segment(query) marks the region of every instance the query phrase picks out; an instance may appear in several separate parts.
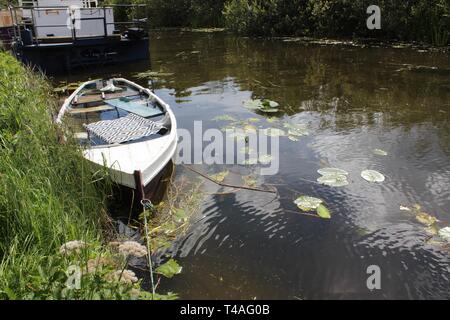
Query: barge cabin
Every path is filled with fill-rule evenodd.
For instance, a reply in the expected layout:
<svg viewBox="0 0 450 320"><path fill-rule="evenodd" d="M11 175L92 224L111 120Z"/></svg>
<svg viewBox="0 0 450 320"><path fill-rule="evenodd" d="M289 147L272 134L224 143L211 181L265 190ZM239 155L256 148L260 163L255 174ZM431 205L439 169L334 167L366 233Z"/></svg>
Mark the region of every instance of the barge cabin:
<svg viewBox="0 0 450 320"><path fill-rule="evenodd" d="M139 60L149 60L149 40L147 31L146 5L100 5L98 0L19 0L19 6L9 6L10 19L12 23L12 36L11 47L16 56L24 63L36 66L47 73L54 74L71 72L75 68L93 65L101 65L134 61ZM125 11L133 16L129 21L117 21L114 16L123 16ZM139 15L144 16L140 20Z"/></svg>

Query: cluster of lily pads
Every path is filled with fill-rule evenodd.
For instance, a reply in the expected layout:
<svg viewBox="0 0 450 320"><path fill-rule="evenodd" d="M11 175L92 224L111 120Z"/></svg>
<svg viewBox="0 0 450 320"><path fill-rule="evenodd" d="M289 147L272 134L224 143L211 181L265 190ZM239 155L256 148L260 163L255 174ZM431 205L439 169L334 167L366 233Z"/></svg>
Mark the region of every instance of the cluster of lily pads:
<svg viewBox="0 0 450 320"><path fill-rule="evenodd" d="M256 110L265 113L274 113L279 112L279 108L278 110L279 105L277 102L267 99L251 99L243 102L244 107L249 109L252 110Z"/></svg>
<svg viewBox="0 0 450 320"><path fill-rule="evenodd" d="M244 140L251 133L255 132L258 128L253 124L260 121L260 119L255 117L249 118L245 120L238 120L233 117L229 115L221 115L211 119L214 121L218 121L229 122L229 124L221 128L222 131L232 131L231 135L232 134L235 138ZM271 137L287 137L292 141L298 141L300 137L310 135L306 124L302 124L286 122L282 126L274 127L262 128L261 131L264 135ZM265 119L269 123L274 123L278 120L274 117ZM241 130L236 130L240 128Z"/></svg>
<svg viewBox="0 0 450 320"><path fill-rule="evenodd" d="M338 168L326 167L327 168L322 168L316 171L321 175L316 181L320 183L328 186L335 187L340 187L347 186L349 183L347 176L350 174L346 171ZM373 170L363 170L361 173L361 177L365 180L369 182L382 182L385 180L385 176L381 173L377 171Z"/></svg>
<svg viewBox="0 0 450 320"><path fill-rule="evenodd" d="M257 186L258 182L257 178L253 174L249 174L241 177L242 179L243 185L247 187L253 187ZM210 178L218 183L222 183L230 173L229 170L225 170L209 176Z"/></svg>
<svg viewBox="0 0 450 320"><path fill-rule="evenodd" d="M443 223L435 217L423 211L419 204L416 204L410 208L405 206L400 206L400 210L407 212L413 215L417 221L425 227L424 231L432 236L428 241L428 243L441 245L446 243L450 243L450 226L440 227Z"/></svg>
<svg viewBox="0 0 450 320"><path fill-rule="evenodd" d="M341 187L349 185L348 177L349 173L343 169L327 167L322 168L317 171L321 176L316 180L320 183L332 187ZM302 195L293 201L301 211L308 212L315 211L318 217L326 219L330 219L331 215L323 200L319 198L312 197L307 195ZM293 141L297 141L299 137L308 135L307 126L300 124L284 123L283 126L285 130L277 128L267 128L262 131L268 136L286 136ZM415 212L416 219L423 224L428 225L427 232L438 235L443 239L450 242L450 226L437 230L435 226L438 220L426 213L420 211L420 207L413 210L402 206L402 209ZM275 113L279 111L279 103L266 99L244 100L244 107L266 113ZM372 169L361 170L360 176L365 180L372 183L380 183L385 181L385 176L381 173ZM384 150L376 148L372 151L375 155L382 156L386 156L389 154ZM216 120L231 121L237 122L235 119L229 116L222 116ZM244 138L247 129L255 130L256 128L247 124L244 127ZM273 117L266 120L271 123L276 122L276 118ZM233 127L229 125L227 128Z"/></svg>

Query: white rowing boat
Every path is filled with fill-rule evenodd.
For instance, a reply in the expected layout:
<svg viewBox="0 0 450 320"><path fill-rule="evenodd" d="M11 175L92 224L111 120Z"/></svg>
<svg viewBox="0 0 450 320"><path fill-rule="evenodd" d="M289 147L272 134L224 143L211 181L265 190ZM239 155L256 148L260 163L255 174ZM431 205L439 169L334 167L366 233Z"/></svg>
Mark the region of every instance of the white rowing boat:
<svg viewBox="0 0 450 320"><path fill-rule="evenodd" d="M136 190L138 198L144 198L148 187L174 156L177 144L177 123L170 106L148 89L128 80L121 78L87 81L77 88L65 101L55 122L60 123L66 121L83 147L83 154L86 159L98 165L108 167L112 178L116 183Z"/></svg>

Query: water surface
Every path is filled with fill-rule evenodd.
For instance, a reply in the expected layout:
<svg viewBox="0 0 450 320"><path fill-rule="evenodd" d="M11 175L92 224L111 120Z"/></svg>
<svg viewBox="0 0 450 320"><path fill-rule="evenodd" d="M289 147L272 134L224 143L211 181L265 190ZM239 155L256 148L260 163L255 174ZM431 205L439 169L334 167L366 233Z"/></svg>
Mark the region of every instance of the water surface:
<svg viewBox="0 0 450 320"><path fill-rule="evenodd" d="M170 250L183 266L183 273L162 283L160 289L173 291L187 299L269 299L435 299L450 298L449 250L426 242L429 236L412 215L399 209L401 205L410 206L419 203L425 211L450 224L450 60L448 54L413 51L409 49L363 48L342 45L324 46L274 40L239 38L224 34L170 31L153 33L151 40L152 70L174 73L155 84L156 92L173 107L180 127L192 130L194 120L202 120L204 128L219 128L227 123L211 120L217 115L228 114L239 119L254 117L261 119L256 125L262 127L281 126L285 121L307 124L310 134L295 141L280 137L280 169L278 175L259 177L259 183L275 185L278 196L244 190L225 195L210 195L205 198L200 212L188 233L176 242ZM323 220L301 215L292 201L302 193L324 199L332 214L332 220ZM348 170L351 183L347 187L333 188L315 183L318 169L327 165ZM281 104L281 112L276 114L277 121L243 108L242 101L251 98L268 98ZM133 78L133 73L148 70L148 64L139 63L128 66L118 66L93 72L105 76L118 75ZM366 285L368 265L378 265L381 269L381 290L370 291ZM360 178L360 172L365 169L375 169L387 176L383 184L371 184ZM248 174L250 169L230 165L230 182L240 184L240 174ZM225 167L197 166L205 172L222 171ZM387 151L387 157L373 154L375 147ZM221 191L217 186L206 184L208 193ZM176 174L187 174L181 167Z"/></svg>

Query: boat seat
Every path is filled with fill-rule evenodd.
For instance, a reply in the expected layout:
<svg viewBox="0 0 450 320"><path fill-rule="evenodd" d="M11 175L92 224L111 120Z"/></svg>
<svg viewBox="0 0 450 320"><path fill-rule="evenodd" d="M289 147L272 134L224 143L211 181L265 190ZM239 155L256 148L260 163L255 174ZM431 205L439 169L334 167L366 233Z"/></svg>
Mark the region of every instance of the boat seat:
<svg viewBox="0 0 450 320"><path fill-rule="evenodd" d="M75 133L74 134L74 138L82 140L88 140L88 133L86 132L77 132Z"/></svg>
<svg viewBox="0 0 450 320"><path fill-rule="evenodd" d="M77 102L73 101L72 104L74 105L78 105L88 103L100 102L109 99L117 98L122 97L128 97L139 96L139 94L135 92L127 94L125 94L122 92L119 92L115 93L106 93L105 95L105 99L102 98L101 94L97 94L82 96L78 97Z"/></svg>
<svg viewBox="0 0 450 320"><path fill-rule="evenodd" d="M114 107L116 107L144 118L159 116L165 113L156 107L151 107L140 104L128 99L118 98L120 99L114 99L106 100L105 103Z"/></svg>
<svg viewBox="0 0 450 320"><path fill-rule="evenodd" d="M113 110L114 108L108 105L101 105L99 106L83 108L74 108L69 111L70 114L78 114L87 113L104 111Z"/></svg>
<svg viewBox="0 0 450 320"><path fill-rule="evenodd" d="M156 134L164 127L162 123L152 121L131 113L127 115L127 116L113 120L104 120L89 124L82 125L86 128L88 133L97 137L110 144L117 144L138 139Z"/></svg>

